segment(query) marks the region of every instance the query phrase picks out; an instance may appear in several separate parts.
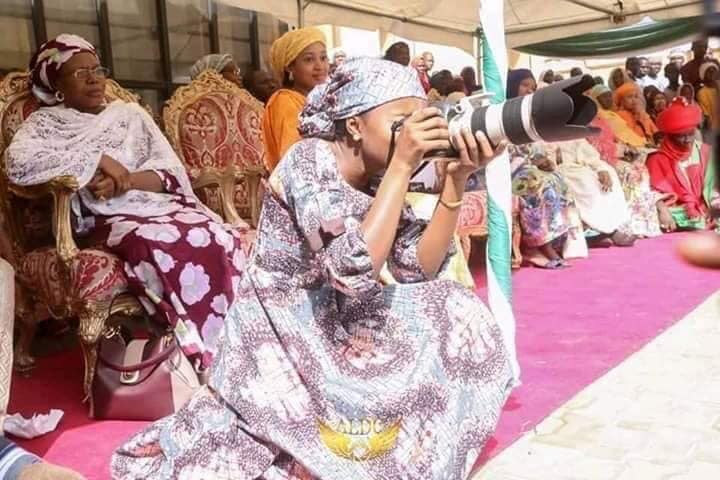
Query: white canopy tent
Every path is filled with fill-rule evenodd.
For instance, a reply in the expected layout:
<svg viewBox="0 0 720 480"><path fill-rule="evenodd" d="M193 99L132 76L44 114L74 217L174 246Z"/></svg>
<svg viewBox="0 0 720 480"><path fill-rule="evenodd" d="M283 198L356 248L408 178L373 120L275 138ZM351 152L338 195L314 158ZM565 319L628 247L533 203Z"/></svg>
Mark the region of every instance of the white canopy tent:
<svg viewBox="0 0 720 480"><path fill-rule="evenodd" d="M479 0L220 0L235 6L270 13L295 26L328 24L388 32L412 40L455 46L472 53L476 45L474 39L479 23ZM505 22L508 46L513 47L632 24L648 15L656 20L701 15L703 10L703 0L505 0ZM716 6L720 6L720 0L715 0Z"/></svg>

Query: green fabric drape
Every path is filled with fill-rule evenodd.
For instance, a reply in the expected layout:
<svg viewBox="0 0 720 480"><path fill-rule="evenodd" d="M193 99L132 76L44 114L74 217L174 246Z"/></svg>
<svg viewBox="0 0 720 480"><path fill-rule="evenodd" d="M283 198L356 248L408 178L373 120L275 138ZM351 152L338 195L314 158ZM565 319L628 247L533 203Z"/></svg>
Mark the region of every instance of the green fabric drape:
<svg viewBox="0 0 720 480"><path fill-rule="evenodd" d="M642 22L636 25L580 35L518 47L515 49L525 53L550 57L570 58L583 57L595 57L617 55L621 56L629 52L656 49L665 45L676 43L692 38L702 31L702 16L669 20Z"/></svg>

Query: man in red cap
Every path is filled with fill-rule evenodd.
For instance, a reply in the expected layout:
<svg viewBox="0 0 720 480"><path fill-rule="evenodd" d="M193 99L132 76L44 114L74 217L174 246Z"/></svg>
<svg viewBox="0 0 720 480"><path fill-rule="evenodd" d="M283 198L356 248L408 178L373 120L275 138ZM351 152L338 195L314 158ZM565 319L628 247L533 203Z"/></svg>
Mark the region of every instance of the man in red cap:
<svg viewBox="0 0 720 480"><path fill-rule="evenodd" d="M648 157L647 164L650 173L652 189L668 195L673 222L665 226L667 230L684 229L704 229L712 226L709 211L710 202L717 197L714 169L710 161L711 153L710 147L696 140L696 130L702 120L702 112L697 105L688 103L683 97L677 97L669 107L658 116L657 126L664 138L659 150Z"/></svg>

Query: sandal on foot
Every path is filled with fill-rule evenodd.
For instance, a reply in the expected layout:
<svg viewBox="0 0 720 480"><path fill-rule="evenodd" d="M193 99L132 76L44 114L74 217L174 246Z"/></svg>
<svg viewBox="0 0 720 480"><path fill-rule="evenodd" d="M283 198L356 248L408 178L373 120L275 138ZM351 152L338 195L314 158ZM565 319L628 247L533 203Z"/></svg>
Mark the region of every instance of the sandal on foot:
<svg viewBox="0 0 720 480"><path fill-rule="evenodd" d="M555 259L553 260L549 260L548 263L541 267L540 268L555 270L569 267L569 265L562 259Z"/></svg>

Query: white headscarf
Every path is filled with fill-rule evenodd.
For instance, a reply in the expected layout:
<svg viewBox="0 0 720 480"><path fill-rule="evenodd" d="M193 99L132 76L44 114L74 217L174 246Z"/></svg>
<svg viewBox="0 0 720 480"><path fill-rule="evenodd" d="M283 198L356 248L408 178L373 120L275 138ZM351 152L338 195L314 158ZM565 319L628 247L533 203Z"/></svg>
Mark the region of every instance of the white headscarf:
<svg viewBox="0 0 720 480"><path fill-rule="evenodd" d="M229 54L209 54L198 60L190 69L190 76L193 80L204 71L209 69L221 72L226 66L234 61L232 56Z"/></svg>

